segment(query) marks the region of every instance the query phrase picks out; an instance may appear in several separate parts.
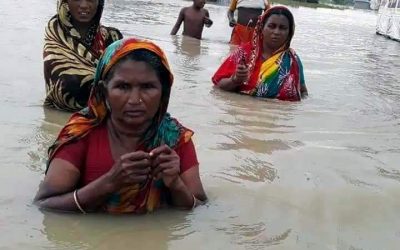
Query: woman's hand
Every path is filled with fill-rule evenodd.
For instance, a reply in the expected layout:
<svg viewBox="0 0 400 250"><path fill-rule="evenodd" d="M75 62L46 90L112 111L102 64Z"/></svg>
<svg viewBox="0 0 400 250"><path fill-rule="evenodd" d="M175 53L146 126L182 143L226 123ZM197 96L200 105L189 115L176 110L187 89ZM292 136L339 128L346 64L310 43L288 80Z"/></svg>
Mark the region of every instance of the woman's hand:
<svg viewBox="0 0 400 250"><path fill-rule="evenodd" d="M107 174L107 178L114 190L117 190L124 186L128 185L137 184L142 184L146 181L149 176L151 169L151 165L150 158L149 154L143 151L134 151L136 152L129 153L122 155L118 161L114 165L111 170Z"/></svg>
<svg viewBox="0 0 400 250"><path fill-rule="evenodd" d="M236 85L239 86L244 83L244 82L248 80L248 69L246 65L242 63L240 64L238 64L236 70L235 74L231 77L232 82Z"/></svg>
<svg viewBox="0 0 400 250"><path fill-rule="evenodd" d="M180 158L176 152L166 145L162 145L152 150L149 154L152 160L152 164L153 168L152 175L158 179L162 178L164 183L166 187L170 188L174 188L175 181L177 180L180 174Z"/></svg>
<svg viewBox="0 0 400 250"><path fill-rule="evenodd" d="M230 77L224 78L220 80L217 84L218 87L224 90L229 91L238 91L239 87L245 82L248 80L248 73L249 75L248 68L243 61L237 65L235 73Z"/></svg>

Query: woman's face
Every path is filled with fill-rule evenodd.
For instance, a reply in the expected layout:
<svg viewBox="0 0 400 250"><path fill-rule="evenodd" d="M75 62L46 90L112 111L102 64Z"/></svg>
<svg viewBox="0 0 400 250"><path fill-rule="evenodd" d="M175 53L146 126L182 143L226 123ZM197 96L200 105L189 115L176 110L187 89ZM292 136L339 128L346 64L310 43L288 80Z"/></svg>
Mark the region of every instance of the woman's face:
<svg viewBox="0 0 400 250"><path fill-rule="evenodd" d="M111 78L108 82L106 88L107 90L106 97L111 109L111 115L116 121L120 122L129 127L139 127L151 122L158 110L160 105L162 94L162 85L155 71L151 66L144 62L140 62L128 60L114 66L116 67Z"/></svg>
<svg viewBox="0 0 400 250"><path fill-rule="evenodd" d="M289 34L289 21L287 17L283 15L273 14L268 18L268 19L265 24L262 32L263 36L263 41L264 45L273 50L276 50L280 48L287 41Z"/></svg>
<svg viewBox="0 0 400 250"><path fill-rule="evenodd" d="M96 14L98 7L99 1L97 0L69 0L67 1L70 12L74 20L80 23L90 23Z"/></svg>

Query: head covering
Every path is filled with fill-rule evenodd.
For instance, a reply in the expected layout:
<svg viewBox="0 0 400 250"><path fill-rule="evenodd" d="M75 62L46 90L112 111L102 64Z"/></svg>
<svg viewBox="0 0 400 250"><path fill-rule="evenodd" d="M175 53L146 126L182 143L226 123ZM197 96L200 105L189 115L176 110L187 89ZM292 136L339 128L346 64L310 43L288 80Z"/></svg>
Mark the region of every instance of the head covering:
<svg viewBox="0 0 400 250"><path fill-rule="evenodd" d="M57 7L58 18L60 22L63 29L72 36L78 39L87 46L90 48L95 37L99 27L102 14L104 7L104 0L98 0L98 5L96 13L94 17L93 16L93 21L91 26L88 31L85 37L81 37L80 33L78 32L72 24L72 16L70 12L68 4L68 0L58 0Z"/></svg>
<svg viewBox="0 0 400 250"><path fill-rule="evenodd" d="M116 41L109 46L100 60L96 70L94 83L88 103L88 107L77 113L74 113L66 125L61 131L55 144L50 147L49 152L50 159L57 149L62 145L70 141L75 140L84 136L92 129L100 124L106 117L109 111L106 106L104 95L102 91L101 80L104 80L107 74L114 65L127 54L135 50L144 49L152 52L159 56L163 65L169 74L168 84L167 88L171 88L173 83L173 77L164 52L156 45L150 41L140 40L133 38ZM148 135L145 136L145 145L148 149L161 143L161 140L173 147L176 146L177 141L174 141L175 138L163 138L163 131L148 131ZM154 120L158 128L161 126L166 126L172 118L166 112L168 105L168 98L167 101L160 104L158 115ZM149 136L154 137L159 137L158 142L154 142Z"/></svg>
<svg viewBox="0 0 400 250"><path fill-rule="evenodd" d="M44 68L44 75L46 83L46 93L45 106L47 106L68 111L78 111L86 106L92 86L95 69L99 59L106 47L113 42L122 38L122 34L117 29L100 25L100 21L104 6L104 0L98 0L98 7L92 23L84 38L81 36L77 29L73 26L67 0L58 0L57 9L57 14L50 19L45 30L44 48L43 52Z"/></svg>
<svg viewBox="0 0 400 250"><path fill-rule="evenodd" d="M173 82L173 77L164 52L156 45L149 41L131 38L117 41L110 45L106 50L99 62L96 71L94 83L88 103L88 107L77 113L73 114L68 122L61 131L55 143L49 149L49 156L48 167L55 154L63 145L79 140L91 132L96 127L103 123L110 112L106 106L102 83L108 73L123 57L136 50L147 50L152 52L159 57L163 66L168 73L168 79L162 79L162 83L167 82L162 87L171 89ZM194 132L182 126L177 120L173 118L166 112L167 110L170 90L164 92L168 94L167 98L162 98L159 109L150 127L143 137L141 148L148 152L154 148L159 146L165 144L174 149L189 141ZM139 190L138 185L129 187L114 195L111 202L106 209L112 212L133 212L144 210L151 211L159 204L160 190L160 183L157 184L154 180L150 180ZM123 197L126 200L125 196L142 199L136 202L139 205L132 207L125 207L117 202Z"/></svg>
<svg viewBox="0 0 400 250"><path fill-rule="evenodd" d="M240 86L238 90L242 93L254 96L268 98L276 98L281 100L300 101L300 84L304 84L304 80L302 68L300 60L290 45L294 32L295 26L293 16L289 10L283 6L274 6L259 17L253 35L252 41L239 47L223 62L212 78L213 83L218 85L221 79L228 78L235 74L238 65L245 61L248 68L249 76L248 80ZM287 39L284 43L281 48L277 49L271 57L266 60L262 58L263 46L264 46L263 37L263 31L265 24L269 17L274 14L287 16L289 23L289 34Z"/></svg>
<svg viewBox="0 0 400 250"><path fill-rule="evenodd" d="M250 73L254 69L256 62L262 52L263 46L263 30L268 18L272 15L275 14L283 15L287 17L290 25L289 30L289 34L287 39L282 46L282 47L275 52L275 55L281 52L290 48L290 44L292 39L294 35L295 25L293 17L289 9L283 6L275 6L270 8L261 15L258 19L253 36L251 43L251 48L250 61L248 65Z"/></svg>

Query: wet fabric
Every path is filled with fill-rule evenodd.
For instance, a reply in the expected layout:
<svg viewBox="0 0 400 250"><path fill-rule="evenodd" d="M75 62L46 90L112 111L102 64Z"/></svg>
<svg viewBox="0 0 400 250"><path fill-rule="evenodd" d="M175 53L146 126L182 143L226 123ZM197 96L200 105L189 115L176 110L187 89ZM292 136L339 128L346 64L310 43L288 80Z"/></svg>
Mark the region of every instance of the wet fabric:
<svg viewBox="0 0 400 250"><path fill-rule="evenodd" d="M254 34L251 42L241 46L234 51L221 65L212 78L213 83L217 86L221 79L233 76L239 63L244 60L249 70L249 77L248 81L241 85L238 91L242 93L258 97L271 98L276 98L281 100L294 101L299 101L301 98L301 85L305 85L303 67L300 59L293 49L289 47L293 34L291 34L285 44L279 49L271 57L266 60L262 59L262 47L263 45L262 32L265 20L269 12L281 8L287 9L282 6L275 6L266 11L259 19L255 28ZM293 33L294 31L294 23L293 25Z"/></svg>
<svg viewBox="0 0 400 250"><path fill-rule="evenodd" d="M117 29L101 25L100 21L104 6L104 0L99 0L98 7L94 20L85 37L82 37L72 24L69 10L67 0L59 0L57 6L57 14L51 18L46 27L45 32L45 39L43 56L44 64L44 74L46 85L46 97L43 105L67 111L77 111L86 106L90 93L93 82L96 65L105 48L113 42L122 38L122 34Z"/></svg>
<svg viewBox="0 0 400 250"><path fill-rule="evenodd" d="M80 140L89 134L96 128L104 123L109 114L109 110L107 109L103 92L103 81L110 70L121 58L133 51L145 49L154 53L159 56L163 65L168 72L168 78L163 83L167 82L168 86L163 86L164 89L168 89L168 94L167 98L162 98L158 112L151 125L138 148L149 153L153 149L164 144L178 151L180 147L191 140L193 132L180 124L176 119L171 117L166 111L168 106L170 90L173 82L173 76L164 53L158 46L151 42L132 38L117 41L110 45L106 50L97 67L94 83L88 103L88 107L79 112L73 114L65 127L61 130L56 141L49 149L49 158L48 167L55 154L66 145ZM127 187L112 195L107 203L104 207L105 210L112 213L135 213L150 212L160 206L162 191L164 189L162 181L149 178L144 185L140 186L138 184Z"/></svg>
<svg viewBox="0 0 400 250"><path fill-rule="evenodd" d="M255 28L253 27L249 27L244 25L238 24L236 24L232 31L231 40L230 39L230 44L235 45L242 45L251 41Z"/></svg>

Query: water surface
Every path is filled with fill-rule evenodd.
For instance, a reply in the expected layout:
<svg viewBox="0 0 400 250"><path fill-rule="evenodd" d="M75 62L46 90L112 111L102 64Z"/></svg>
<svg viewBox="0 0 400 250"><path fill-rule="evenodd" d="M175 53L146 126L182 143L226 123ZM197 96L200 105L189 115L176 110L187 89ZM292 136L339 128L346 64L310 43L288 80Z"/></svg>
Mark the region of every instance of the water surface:
<svg viewBox="0 0 400 250"><path fill-rule="evenodd" d="M291 7L297 23L293 46L303 60L310 97L300 103L291 103L256 99L224 92L212 88L210 78L230 49L227 43L231 33L226 16L226 6L207 4L215 26L204 30L203 41L178 36L172 38L169 34L181 7L189 5L188 1L162 0L140 1L108 0L102 23L120 28L124 35L152 39L166 51L176 77L171 99L170 112L197 133L194 138L201 166L201 175L210 199L210 203L191 212L168 210L144 216L68 215L40 212L31 202L45 170L46 150L69 115L58 111L46 110L42 107L45 87L42 70L42 52L44 27L49 18L55 14L55 1L49 0L14 1L2 0L0 4L1 47L2 51L0 90L1 94L0 137L0 249L261 249L355 249L398 249L400 242L400 190L400 102L400 44L375 35L376 13L367 11Z"/></svg>

